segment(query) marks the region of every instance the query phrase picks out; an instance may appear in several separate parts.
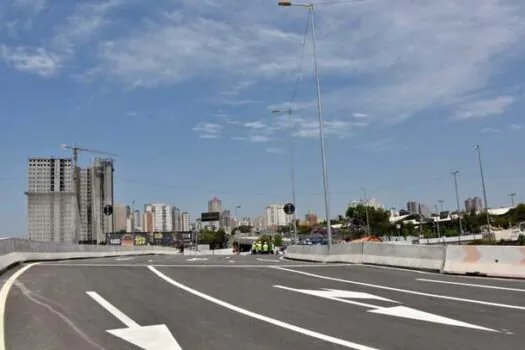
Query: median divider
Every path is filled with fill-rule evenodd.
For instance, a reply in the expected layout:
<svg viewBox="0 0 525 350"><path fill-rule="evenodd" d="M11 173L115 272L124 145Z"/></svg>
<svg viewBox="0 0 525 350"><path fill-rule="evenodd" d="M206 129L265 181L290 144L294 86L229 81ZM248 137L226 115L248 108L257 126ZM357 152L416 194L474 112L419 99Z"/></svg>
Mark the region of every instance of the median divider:
<svg viewBox="0 0 525 350"><path fill-rule="evenodd" d="M525 278L525 246L505 246L433 245L398 244L371 242L333 244L329 255L327 245L303 245L289 246L284 256L288 259L327 263L356 263L397 267L412 269L437 271L450 274L480 275L494 277Z"/></svg>
<svg viewBox="0 0 525 350"><path fill-rule="evenodd" d="M525 247L521 246L447 246L447 256L444 269L444 273L457 274L482 275L487 276L516 278L525 278Z"/></svg>

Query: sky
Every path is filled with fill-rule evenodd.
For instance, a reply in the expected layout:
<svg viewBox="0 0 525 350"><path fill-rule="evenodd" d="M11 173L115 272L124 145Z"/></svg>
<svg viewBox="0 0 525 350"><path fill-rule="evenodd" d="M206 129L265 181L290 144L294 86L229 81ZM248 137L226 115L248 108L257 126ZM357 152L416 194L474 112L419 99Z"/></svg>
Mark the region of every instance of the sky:
<svg viewBox="0 0 525 350"><path fill-rule="evenodd" d="M300 217L310 210L325 215L311 24L308 9L301 7L277 7L277 0L157 0L98 0L76 1L42 0L3 0L0 7L0 236L27 235L25 188L28 156L71 156L59 146L65 143L115 154L115 201L121 203L172 203L195 218L207 209L207 201L217 195L231 211L240 204L239 216L261 215L264 205L291 201L291 139L295 148L296 204ZM314 19L325 137L330 209L332 216L343 213L349 201L363 198L362 189L388 207L404 208L408 199L424 203L432 208L442 199L446 208L456 208L452 171L458 170L459 197L483 196L476 147L480 145L490 208L510 205L509 193L516 193L516 201L525 201L523 150L525 146L525 96L523 60L525 53L525 3L521 0L389 0L347 1L318 1ZM95 154L83 153L79 161L86 166ZM271 110L291 108L292 114L274 114Z"/></svg>

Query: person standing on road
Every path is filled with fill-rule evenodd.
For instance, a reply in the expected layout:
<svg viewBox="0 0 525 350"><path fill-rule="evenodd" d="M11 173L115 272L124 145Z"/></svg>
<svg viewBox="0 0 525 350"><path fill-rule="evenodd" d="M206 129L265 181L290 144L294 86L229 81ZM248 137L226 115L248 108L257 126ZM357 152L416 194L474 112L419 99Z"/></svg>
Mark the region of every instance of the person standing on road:
<svg viewBox="0 0 525 350"><path fill-rule="evenodd" d="M263 254L268 254L268 249L269 247L267 242L265 241L263 244L262 250L263 248Z"/></svg>
<svg viewBox="0 0 525 350"><path fill-rule="evenodd" d="M262 249L262 246L261 241L257 241L256 246L256 252L257 254L261 253Z"/></svg>
<svg viewBox="0 0 525 350"><path fill-rule="evenodd" d="M252 244L251 248L251 252L252 254L256 254L257 252L257 242L254 241Z"/></svg>

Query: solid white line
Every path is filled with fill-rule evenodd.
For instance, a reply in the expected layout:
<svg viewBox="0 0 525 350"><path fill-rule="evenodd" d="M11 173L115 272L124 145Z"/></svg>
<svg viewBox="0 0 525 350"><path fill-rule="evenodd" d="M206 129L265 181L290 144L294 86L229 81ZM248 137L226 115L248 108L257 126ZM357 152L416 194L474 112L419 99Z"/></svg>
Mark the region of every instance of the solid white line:
<svg viewBox="0 0 525 350"><path fill-rule="evenodd" d="M277 259L268 259L256 258L257 261L266 262L281 262Z"/></svg>
<svg viewBox="0 0 525 350"><path fill-rule="evenodd" d="M385 266L374 265L362 264L358 263L356 264L352 264L353 266L368 267L372 268L381 269L396 270L403 271L411 273L425 274L436 275L437 272L433 272L414 270L412 269L395 267Z"/></svg>
<svg viewBox="0 0 525 350"><path fill-rule="evenodd" d="M506 287L502 287L490 285L485 285L473 284L456 282L439 280L425 279L415 279L418 281L428 282L435 283L439 283L455 285L471 287L476 287L480 288L493 289L509 291L521 292L525 292L525 289L510 288Z"/></svg>
<svg viewBox="0 0 525 350"><path fill-rule="evenodd" d="M372 284L354 281L331 277L324 276L306 272L294 270L278 266L274 266L270 268L296 273L316 278L351 284L358 285L380 289L393 291L416 295L425 296L442 299L458 301L469 303L485 305L511 309L524 310L525 312L525 306L521 306L505 304L469 299L448 296L414 291Z"/></svg>
<svg viewBox="0 0 525 350"><path fill-rule="evenodd" d="M376 350L376 349L323 334L300 327L250 311L228 303L193 289L174 280L162 273L152 266L148 266L149 269L159 277L169 283L189 293L221 306L236 312L255 319L283 328L305 335L345 347L358 350Z"/></svg>
<svg viewBox="0 0 525 350"><path fill-rule="evenodd" d="M114 260L119 261L125 261L134 259L134 257L125 257L123 258L117 258Z"/></svg>
<svg viewBox="0 0 525 350"><path fill-rule="evenodd" d="M0 350L6 350L5 343L5 324L6 316L5 314L7 298L10 290L12 286L15 282L17 278L21 276L22 274L33 266L40 263L33 263L23 267L12 275L11 275L9 279L5 282L0 291Z"/></svg>
<svg viewBox="0 0 525 350"><path fill-rule="evenodd" d="M93 291L87 291L85 292L105 309L129 328L136 328L141 326L135 322L130 318L111 304L101 296L97 293Z"/></svg>
<svg viewBox="0 0 525 350"><path fill-rule="evenodd" d="M269 268L274 267L277 265L248 264L241 265L213 264L147 264L143 263L137 264L117 264L119 263L111 264L107 264L77 263L65 263L49 262L47 263L42 263L41 267L42 266L50 266L73 267L145 267L149 266L162 267L174 267L197 268L265 268ZM284 267L292 267L296 268L309 267L347 266L346 264L336 265L327 265L305 264L304 265L298 264L287 264L285 265L278 265Z"/></svg>

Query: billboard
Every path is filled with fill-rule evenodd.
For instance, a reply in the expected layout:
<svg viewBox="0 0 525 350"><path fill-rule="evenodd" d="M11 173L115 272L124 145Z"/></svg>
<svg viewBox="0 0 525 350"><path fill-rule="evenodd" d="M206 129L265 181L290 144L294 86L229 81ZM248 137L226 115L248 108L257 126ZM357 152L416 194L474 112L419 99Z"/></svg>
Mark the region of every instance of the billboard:
<svg viewBox="0 0 525 350"><path fill-rule="evenodd" d="M201 222L205 222L218 221L220 220L220 212L208 212L206 213L201 213Z"/></svg>
<svg viewBox="0 0 525 350"><path fill-rule="evenodd" d="M106 238L107 245L116 245L120 246L121 244L121 234L107 234L107 240Z"/></svg>
<svg viewBox="0 0 525 350"><path fill-rule="evenodd" d="M168 246L172 245L174 243L175 239L176 233L172 232L155 232L151 234L150 239L151 244L157 245Z"/></svg>
<svg viewBox="0 0 525 350"><path fill-rule="evenodd" d="M134 244L134 235L130 233L128 234L123 234L120 239L121 241L121 245L124 246L133 246Z"/></svg>

